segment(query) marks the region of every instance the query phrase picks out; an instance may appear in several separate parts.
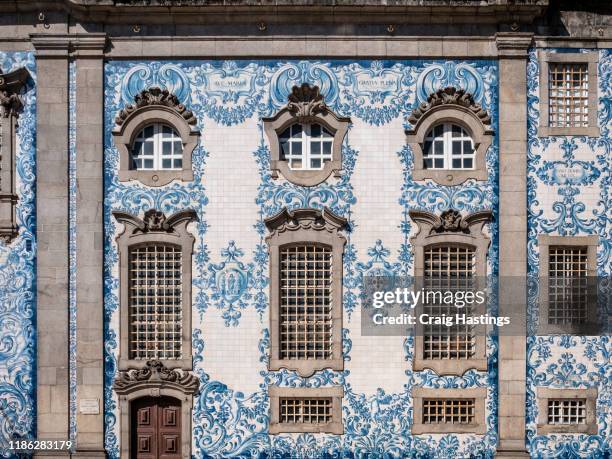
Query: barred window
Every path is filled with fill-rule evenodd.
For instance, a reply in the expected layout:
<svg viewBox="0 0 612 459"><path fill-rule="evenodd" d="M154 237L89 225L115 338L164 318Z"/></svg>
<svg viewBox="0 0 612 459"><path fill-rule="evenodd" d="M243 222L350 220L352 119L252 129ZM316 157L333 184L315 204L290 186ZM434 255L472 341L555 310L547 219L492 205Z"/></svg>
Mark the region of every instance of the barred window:
<svg viewBox="0 0 612 459"><path fill-rule="evenodd" d="M279 412L279 422L285 424L327 424L332 422L332 411L333 401L331 397L323 398L279 398L280 409Z"/></svg>
<svg viewBox="0 0 612 459"><path fill-rule="evenodd" d="M183 166L183 145L181 137L172 127L158 123L147 126L139 132L134 141L132 148L132 168L138 170L180 170Z"/></svg>
<svg viewBox="0 0 612 459"><path fill-rule="evenodd" d="M139 360L162 359L181 359L182 352L182 255L180 246L155 243L131 248L129 252L129 358Z"/></svg>
<svg viewBox="0 0 612 459"><path fill-rule="evenodd" d="M471 137L464 128L458 125L449 123L445 123L436 126L428 132L425 138L423 152L424 169L474 169L474 143Z"/></svg>
<svg viewBox="0 0 612 459"><path fill-rule="evenodd" d="M329 359L333 358L332 347L332 248L325 245L303 244L294 246L282 247L280 251L280 358L301 360L316 359Z"/></svg>
<svg viewBox="0 0 612 459"><path fill-rule="evenodd" d="M588 64L584 63L549 63L549 123L551 127L588 127L588 112L589 106L588 87L589 83L588 78Z"/></svg>
<svg viewBox="0 0 612 459"><path fill-rule="evenodd" d="M550 246L549 251L549 299L548 320L549 324L581 324L586 322L587 318L588 289L587 278L587 247L575 246Z"/></svg>
<svg viewBox="0 0 612 459"><path fill-rule="evenodd" d="M586 399L548 399L548 424L557 425L586 424L587 414Z"/></svg>
<svg viewBox="0 0 612 459"><path fill-rule="evenodd" d="M332 160L332 148L334 137L326 128L319 124L293 124L280 134L281 154L281 160L288 161L289 168L293 170L318 170L323 169L325 163Z"/></svg>
<svg viewBox="0 0 612 459"><path fill-rule="evenodd" d="M424 286L426 292L441 293L448 291L466 291L474 289L475 256L475 248L467 246L438 246L425 246L424 253ZM423 359L468 359L473 357L476 343L473 325L461 324L448 327L442 324L426 324L423 328ZM423 312L431 316L453 315L459 312L454 304L444 304L436 297L434 301L424 302ZM472 311L469 304L460 310L468 316Z"/></svg>
<svg viewBox="0 0 612 459"><path fill-rule="evenodd" d="M423 399L422 412L422 424L475 424L475 399Z"/></svg>

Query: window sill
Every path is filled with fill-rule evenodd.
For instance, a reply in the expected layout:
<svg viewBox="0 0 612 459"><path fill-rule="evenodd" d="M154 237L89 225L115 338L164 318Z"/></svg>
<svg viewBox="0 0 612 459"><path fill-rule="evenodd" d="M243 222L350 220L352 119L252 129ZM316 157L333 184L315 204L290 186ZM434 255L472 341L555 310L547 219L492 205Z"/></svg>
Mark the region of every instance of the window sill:
<svg viewBox="0 0 612 459"><path fill-rule="evenodd" d="M582 127L557 127L541 126L538 130L538 137L559 136L574 136L600 137L600 128L596 126Z"/></svg>
<svg viewBox="0 0 612 459"><path fill-rule="evenodd" d="M433 169L414 169L412 175L413 180L420 181L430 179L441 185L448 186L452 186L459 185L470 179L473 179L479 181L485 181L489 178L486 169L482 170L478 169L472 170Z"/></svg>
<svg viewBox="0 0 612 459"><path fill-rule="evenodd" d="M193 181L193 170L153 170L149 171L137 170L120 170L118 176L119 181L121 182L134 180L142 183L147 186L157 187L169 184L172 180L189 181Z"/></svg>

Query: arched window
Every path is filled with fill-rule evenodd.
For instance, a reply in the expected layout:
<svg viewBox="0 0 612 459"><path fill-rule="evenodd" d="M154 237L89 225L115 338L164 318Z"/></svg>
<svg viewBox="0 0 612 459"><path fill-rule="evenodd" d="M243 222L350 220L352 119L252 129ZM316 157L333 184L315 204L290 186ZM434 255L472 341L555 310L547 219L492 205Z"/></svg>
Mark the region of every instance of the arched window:
<svg viewBox="0 0 612 459"><path fill-rule="evenodd" d="M350 118L340 117L330 110L325 103L318 87L305 83L300 86L294 86L288 97L288 104L272 117L263 119L264 129L270 143L270 168L272 178L277 179L281 175L290 182L302 186L314 186L324 182L332 173L336 177L340 176L342 165L342 144L350 122Z"/></svg>
<svg viewBox="0 0 612 459"><path fill-rule="evenodd" d="M320 170L324 168L325 163L332 160L332 150L334 138L333 134L323 126L317 123L309 124L302 124L296 123L289 127L280 134L279 139L281 146L281 160L287 161L289 168L293 170Z"/></svg>
<svg viewBox="0 0 612 459"><path fill-rule="evenodd" d="M414 109L409 119L413 127L406 131L408 144L414 155L414 168L412 174L413 180L417 181L429 179L446 186L458 185L470 179L488 180L486 157L487 151L493 140L490 117L485 109L474 101L473 97L463 90L450 87L438 90L429 96L427 102L422 103Z"/></svg>
<svg viewBox="0 0 612 459"><path fill-rule="evenodd" d="M192 155L198 141L199 133L195 116L178 98L167 90L155 87L144 90L135 97L133 104L126 105L117 115L112 133L114 141L119 153L119 164L118 177L119 181L137 180L148 186L163 186L174 180L193 181Z"/></svg>
<svg viewBox="0 0 612 459"><path fill-rule="evenodd" d="M183 159L183 147L182 140L175 129L167 125L159 123L155 123L145 127L137 134L132 145L131 154L131 160L132 168L136 170L181 170Z"/></svg>
<svg viewBox="0 0 612 459"><path fill-rule="evenodd" d="M474 161L474 143L472 138L466 130L458 124L448 123L444 123L435 126L428 132L424 139L423 158L423 169L454 169L473 170L475 166Z"/></svg>

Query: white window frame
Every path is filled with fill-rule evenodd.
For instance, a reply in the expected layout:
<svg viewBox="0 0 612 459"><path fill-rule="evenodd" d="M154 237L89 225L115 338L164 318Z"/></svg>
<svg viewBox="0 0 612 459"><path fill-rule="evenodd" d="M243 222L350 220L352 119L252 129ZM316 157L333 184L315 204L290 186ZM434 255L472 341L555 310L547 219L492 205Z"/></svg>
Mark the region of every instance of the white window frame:
<svg viewBox="0 0 612 459"><path fill-rule="evenodd" d="M308 171L321 170L325 167L325 163L333 160L333 150L334 136L324 125L317 123L306 124L294 123L288 127L285 131L281 132L279 136L281 147L281 155L288 165L291 170L300 171ZM321 130L321 135L316 138L312 136L312 127L317 124ZM293 144L301 143L301 155L293 155ZM318 143L320 146L320 154L313 157L312 148L313 143ZM301 137L292 137L293 131L296 126L301 126ZM299 168L292 168L292 162L296 159L301 159L303 167ZM323 143L330 143L329 154L323 154ZM314 159L320 159L321 163L319 167L312 167L310 162ZM290 154L286 156L283 148L286 142L290 144ZM289 129L289 137L285 139L281 136Z"/></svg>
<svg viewBox="0 0 612 459"><path fill-rule="evenodd" d="M183 154L183 144L182 139L176 130L172 126L162 123L153 123L145 126L140 130L134 139L131 148L131 161L133 169L139 171L162 170L182 170ZM147 143L153 143L153 155L134 155L134 148L136 143L142 143L143 147ZM163 155L163 145L168 142L171 146L171 155ZM151 158L153 161L153 167L144 167L144 161ZM152 127L153 129L153 137L145 137L145 131ZM171 167L163 167L163 160L168 159L173 163ZM164 128L171 130L171 138L164 138ZM180 153L175 153L175 143L180 141L181 147ZM181 165L177 167L173 166L177 159L181 159ZM142 166L136 166L137 158L142 161Z"/></svg>
<svg viewBox="0 0 612 459"><path fill-rule="evenodd" d="M442 127L443 131L442 136L443 151L442 155L433 154L429 155L424 147L423 158L423 168L433 170L475 170L476 167L475 162L476 158L474 140L467 130L461 124L450 122L445 122L433 126L427 133L424 139L424 144L431 143L433 153L435 149L435 143L441 139L434 135L434 131ZM468 168L464 167L453 167L453 159L461 159L462 164L465 159L472 159L472 167ZM463 141L470 140L471 149L471 153L465 154L463 150ZM461 147L461 155L453 155L453 143L460 143ZM453 126L458 127L462 133L460 137L453 137ZM435 167L435 159L443 157L443 163L442 167ZM432 159L432 167L424 166L428 159Z"/></svg>

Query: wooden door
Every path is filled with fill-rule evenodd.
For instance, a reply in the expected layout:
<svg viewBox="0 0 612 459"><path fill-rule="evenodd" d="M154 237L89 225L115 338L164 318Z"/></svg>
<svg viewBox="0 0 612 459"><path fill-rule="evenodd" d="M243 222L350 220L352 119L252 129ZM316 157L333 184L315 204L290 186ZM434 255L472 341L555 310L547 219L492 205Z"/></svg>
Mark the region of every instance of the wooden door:
<svg viewBox="0 0 612 459"><path fill-rule="evenodd" d="M133 401L132 406L132 429L131 433L132 441L131 451L133 459L181 459L181 409L180 402L170 397L144 397Z"/></svg>

